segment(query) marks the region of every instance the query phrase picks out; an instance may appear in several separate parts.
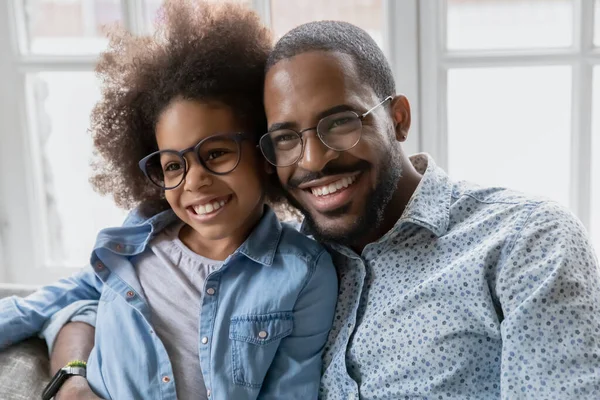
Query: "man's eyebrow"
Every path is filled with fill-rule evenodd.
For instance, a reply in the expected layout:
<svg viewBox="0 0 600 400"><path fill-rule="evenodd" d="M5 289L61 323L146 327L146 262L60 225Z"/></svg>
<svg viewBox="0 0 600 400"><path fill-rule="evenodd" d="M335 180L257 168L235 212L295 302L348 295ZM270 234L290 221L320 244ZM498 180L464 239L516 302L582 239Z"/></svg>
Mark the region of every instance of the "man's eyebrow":
<svg viewBox="0 0 600 400"><path fill-rule="evenodd" d="M321 112L317 115L317 119L319 120L330 115L346 111L355 111L355 107L346 104L342 104L330 108Z"/></svg>
<svg viewBox="0 0 600 400"><path fill-rule="evenodd" d="M356 108L346 104L340 104L342 105L337 105L321 112L316 116L317 121L318 121L327 116L341 112L348 111L352 111L356 112ZM273 124L269 127L268 132L270 132L282 129L296 129L297 127L295 123L291 122L279 122Z"/></svg>
<svg viewBox="0 0 600 400"><path fill-rule="evenodd" d="M294 129L295 125L294 123L290 122L281 122L279 123L275 123L271 125L268 129L268 132L271 132L282 129Z"/></svg>

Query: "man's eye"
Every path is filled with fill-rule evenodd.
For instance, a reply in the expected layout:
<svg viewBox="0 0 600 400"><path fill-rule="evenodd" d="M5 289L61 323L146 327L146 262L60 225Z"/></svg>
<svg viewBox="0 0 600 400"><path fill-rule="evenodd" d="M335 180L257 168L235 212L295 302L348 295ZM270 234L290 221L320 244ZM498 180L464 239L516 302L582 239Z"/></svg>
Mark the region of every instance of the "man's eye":
<svg viewBox="0 0 600 400"><path fill-rule="evenodd" d="M349 117L342 117L331 121L329 128L330 129L331 129L343 126L351 123L353 119Z"/></svg>
<svg viewBox="0 0 600 400"><path fill-rule="evenodd" d="M275 142L279 143L297 139L298 138L294 135L290 134L284 134L279 136L278 135L275 139Z"/></svg>

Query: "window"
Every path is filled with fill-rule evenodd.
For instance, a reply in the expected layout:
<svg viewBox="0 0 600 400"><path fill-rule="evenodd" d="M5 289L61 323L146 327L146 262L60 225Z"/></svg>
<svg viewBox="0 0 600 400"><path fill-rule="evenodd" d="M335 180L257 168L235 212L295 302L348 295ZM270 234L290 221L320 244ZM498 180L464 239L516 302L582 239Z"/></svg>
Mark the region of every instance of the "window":
<svg viewBox="0 0 600 400"><path fill-rule="evenodd" d="M398 92L407 95L413 111L411 134L405 147L408 153L427 151L454 178L471 180L484 185L501 185L554 199L569 207L590 230L596 249L600 249L600 0L339 0L316 3L312 0L237 0L255 9L277 37L303 22L324 19L346 20L365 29L385 51L395 74ZM0 118L0 281L40 284L74 272L73 267L85 264L97 231L106 226L120 224L126 212L114 208L111 199L98 196L86 182L90 172L89 112L100 94L93 70L97 55L106 45L105 24L121 24L135 33L151 33L161 0L9 0L0 2Z"/></svg>
<svg viewBox="0 0 600 400"><path fill-rule="evenodd" d="M383 46L383 0L337 0L320 2L316 8L314 0L271 0L271 8L270 12L272 28L278 38L295 27L307 22L319 20L342 20L355 24L369 33L382 48Z"/></svg>
<svg viewBox="0 0 600 400"><path fill-rule="evenodd" d="M453 178L470 180L485 185L505 186L528 193L553 199L570 208L591 232L596 249L600 250L600 175L597 159L600 155L598 91L599 37L600 0L430 0L420 3L421 87L422 149L433 154L439 164L445 168Z"/></svg>
<svg viewBox="0 0 600 400"><path fill-rule="evenodd" d="M11 0L0 4L0 72L5 80L0 91L0 119L6 122L0 132L0 188L2 192L0 235L0 280L36 284L45 283L73 272L73 268L86 264L97 233L101 228L121 224L126 212L115 207L111 198L101 197L86 183L91 173L90 162L92 151L91 137L88 133L90 111L99 98L99 85L93 72L96 56L107 46L106 25L123 24L137 32L144 31L149 24L143 17L143 5L138 2L123 2L119 0Z"/></svg>
<svg viewBox="0 0 600 400"><path fill-rule="evenodd" d="M119 23L122 19L122 12L119 0L96 0L92 1L74 0L25 0L18 4L20 21L25 27L25 36L20 38L23 52L33 54L64 55L98 54L108 43L102 26Z"/></svg>

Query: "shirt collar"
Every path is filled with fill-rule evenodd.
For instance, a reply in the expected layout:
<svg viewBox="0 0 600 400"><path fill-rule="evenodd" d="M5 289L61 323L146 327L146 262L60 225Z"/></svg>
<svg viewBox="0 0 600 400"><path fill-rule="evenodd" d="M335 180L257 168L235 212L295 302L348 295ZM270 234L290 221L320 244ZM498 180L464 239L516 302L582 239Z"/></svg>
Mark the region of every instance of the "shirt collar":
<svg viewBox="0 0 600 400"><path fill-rule="evenodd" d="M420 153L410 157L411 162L415 168L422 176L421 180L415 191L411 197L400 219L396 224L393 231L397 230L397 227L404 222L412 222L429 230L437 236L442 236L448 230L450 215L450 207L453 188L453 183L443 169L437 166L432 157L425 153Z"/></svg>
<svg viewBox="0 0 600 400"><path fill-rule="evenodd" d="M142 252L153 237L171 224L179 220L173 211L169 209L146 219L136 210L132 211L125 221L122 227L105 229L101 231L96 242L95 249L104 248L117 249L120 254L133 255ZM277 217L270 207L265 206L263 216L244 243L240 246L236 252L240 253L256 262L268 266L272 265L282 232L282 226Z"/></svg>
<svg viewBox="0 0 600 400"><path fill-rule="evenodd" d="M250 235L237 251L256 262L268 266L272 265L282 232L282 226L273 210L269 207L265 205L264 213L258 224L253 230Z"/></svg>
<svg viewBox="0 0 600 400"><path fill-rule="evenodd" d="M401 217L397 222L392 230L379 240L385 240L388 236L397 231L402 224L409 222L419 225L429 230L437 236L441 236L447 231L449 223L451 198L453 187L453 183L443 169L437 166L431 156L426 153L419 153L410 157L410 161L418 172L423 176L417 188L411 197ZM312 235L304 221L299 230L306 235Z"/></svg>

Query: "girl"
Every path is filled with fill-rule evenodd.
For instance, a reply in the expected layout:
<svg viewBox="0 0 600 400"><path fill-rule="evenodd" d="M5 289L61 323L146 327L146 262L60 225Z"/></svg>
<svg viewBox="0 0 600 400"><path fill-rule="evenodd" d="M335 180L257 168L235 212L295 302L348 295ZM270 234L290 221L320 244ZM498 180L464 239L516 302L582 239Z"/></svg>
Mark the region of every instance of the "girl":
<svg viewBox="0 0 600 400"><path fill-rule="evenodd" d="M87 378L93 391L105 399L317 399L323 347L332 321L337 294L337 279L330 257L320 245L280 222L264 201L278 202L280 198L255 144L267 127L262 106L263 71L272 40L254 13L238 5L203 2L194 7L181 1L166 5L161 29L153 38L114 33L109 49L102 57L97 68L103 84L103 97L92 114L92 132L96 150L102 158L92 183L101 193L111 193L119 206L139 206L122 227L106 229L99 234L91 256L91 266L75 276L51 285L24 299L11 298L0 301L0 344L34 335L60 309L80 299L99 299L94 348L87 363Z"/></svg>

